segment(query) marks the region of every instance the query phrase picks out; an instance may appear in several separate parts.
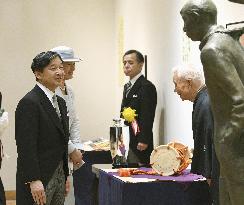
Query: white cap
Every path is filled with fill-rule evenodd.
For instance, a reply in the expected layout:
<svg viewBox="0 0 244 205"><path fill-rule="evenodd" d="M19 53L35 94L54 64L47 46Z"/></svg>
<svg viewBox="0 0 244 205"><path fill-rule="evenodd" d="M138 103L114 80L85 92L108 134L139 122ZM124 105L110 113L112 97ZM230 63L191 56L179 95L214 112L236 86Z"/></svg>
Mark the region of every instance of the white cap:
<svg viewBox="0 0 244 205"><path fill-rule="evenodd" d="M57 52L61 57L64 62L77 62L81 61L81 59L77 57L74 56L74 52L72 48L65 46L60 46L53 48L49 51Z"/></svg>

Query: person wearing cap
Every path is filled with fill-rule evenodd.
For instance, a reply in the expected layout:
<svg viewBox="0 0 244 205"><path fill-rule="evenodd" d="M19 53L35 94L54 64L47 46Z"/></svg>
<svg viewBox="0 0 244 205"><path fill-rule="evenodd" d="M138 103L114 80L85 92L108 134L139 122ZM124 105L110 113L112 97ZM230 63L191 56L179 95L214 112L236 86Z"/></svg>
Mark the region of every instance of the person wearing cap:
<svg viewBox="0 0 244 205"><path fill-rule="evenodd" d="M69 117L69 126L70 136L68 146L68 150L69 156L71 160L73 163L74 167L79 166L82 162L82 155L80 151L76 148L76 144L80 143L80 126L79 119L76 114L74 106L74 94L70 86L67 85L66 81L72 79L73 77L73 73L75 69L75 64L76 62L80 62L82 60L79 58L74 56L74 52L72 48L65 46L57 46L59 47L52 48L51 51L57 52L61 57L63 61L64 77L64 78L60 86L56 88L55 92L56 94L64 99L66 103Z"/></svg>
<svg viewBox="0 0 244 205"><path fill-rule="evenodd" d="M16 205L64 205L66 190L66 181L68 174L68 148L69 132L67 111L65 101L60 97L55 94L55 89L61 84L63 77L63 66L61 57L55 52L49 51L40 53L33 59L31 67L37 81L35 87L20 100L15 111L15 137L18 155L17 160L16 187Z"/></svg>
<svg viewBox="0 0 244 205"><path fill-rule="evenodd" d="M73 169L75 170L73 174L74 191L75 197L75 204L82 204L82 200L86 200L81 198L82 194L81 184L83 180L82 178L81 180L82 174L79 173L84 171L78 168L84 163L82 159L82 153L76 148L76 144L80 143L80 126L79 119L76 114L74 104L74 94L70 86L67 85L66 81L73 78L73 73L75 69L75 63L81 61L81 59L74 56L74 52L72 48L65 46L59 46L50 50L57 52L61 57L63 61L64 73L64 79L61 85L56 89L55 93L64 99L66 103L69 115L69 126L70 136L68 146L68 151L70 159L73 164ZM72 166L69 167L72 169Z"/></svg>

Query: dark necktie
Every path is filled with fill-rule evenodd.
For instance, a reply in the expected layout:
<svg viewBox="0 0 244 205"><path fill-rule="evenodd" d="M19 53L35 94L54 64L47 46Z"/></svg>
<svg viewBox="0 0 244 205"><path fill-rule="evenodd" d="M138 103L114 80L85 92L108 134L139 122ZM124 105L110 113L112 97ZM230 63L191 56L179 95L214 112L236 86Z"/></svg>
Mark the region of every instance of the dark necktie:
<svg viewBox="0 0 244 205"><path fill-rule="evenodd" d="M125 95L127 98L127 96L130 91L132 87L132 84L129 80L129 82L125 84Z"/></svg>
<svg viewBox="0 0 244 205"><path fill-rule="evenodd" d="M61 118L61 116L58 104L57 97L56 95L53 95L52 100L53 98L53 105L59 118Z"/></svg>

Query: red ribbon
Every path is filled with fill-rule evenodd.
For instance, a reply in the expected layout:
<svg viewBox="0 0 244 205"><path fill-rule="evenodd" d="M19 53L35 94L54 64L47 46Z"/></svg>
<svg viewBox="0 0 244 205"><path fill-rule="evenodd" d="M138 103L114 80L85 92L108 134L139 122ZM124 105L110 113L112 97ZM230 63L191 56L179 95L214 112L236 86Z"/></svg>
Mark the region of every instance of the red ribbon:
<svg viewBox="0 0 244 205"><path fill-rule="evenodd" d="M132 125L133 132L135 136L140 132L139 126L136 120L135 120L131 122L131 127Z"/></svg>

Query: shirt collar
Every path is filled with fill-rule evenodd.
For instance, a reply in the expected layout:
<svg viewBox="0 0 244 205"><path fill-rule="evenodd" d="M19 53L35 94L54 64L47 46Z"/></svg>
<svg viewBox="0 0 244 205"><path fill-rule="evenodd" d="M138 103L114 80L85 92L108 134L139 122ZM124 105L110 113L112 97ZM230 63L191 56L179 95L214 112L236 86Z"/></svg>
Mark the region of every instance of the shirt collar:
<svg viewBox="0 0 244 205"><path fill-rule="evenodd" d="M196 102L200 95L202 91L206 90L207 88L205 84L202 86L201 86L197 92L196 96L194 100L194 102Z"/></svg>
<svg viewBox="0 0 244 205"><path fill-rule="evenodd" d="M130 80L130 81L132 85L133 86L139 77L143 75L142 74L141 72L138 74Z"/></svg>
<svg viewBox="0 0 244 205"><path fill-rule="evenodd" d="M53 99L52 98L54 95L54 93L46 87L40 83L38 81L37 84L43 91L53 105Z"/></svg>

